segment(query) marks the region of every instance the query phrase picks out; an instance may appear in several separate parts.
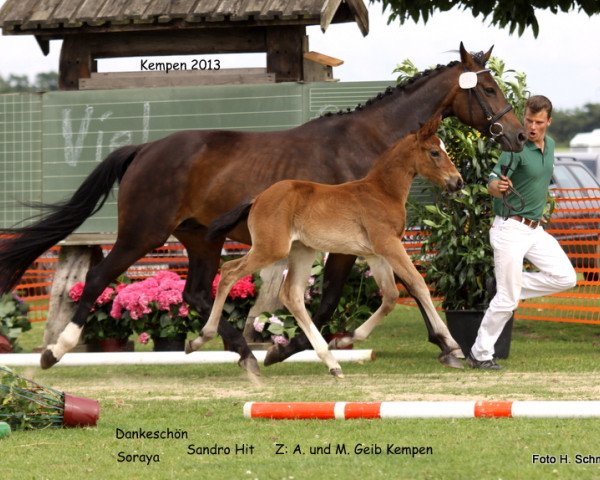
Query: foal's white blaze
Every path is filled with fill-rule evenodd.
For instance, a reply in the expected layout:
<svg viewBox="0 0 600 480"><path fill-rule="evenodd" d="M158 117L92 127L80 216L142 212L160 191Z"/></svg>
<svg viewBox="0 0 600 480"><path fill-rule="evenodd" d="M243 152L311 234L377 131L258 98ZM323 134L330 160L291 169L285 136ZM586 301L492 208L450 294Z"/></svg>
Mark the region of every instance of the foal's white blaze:
<svg viewBox="0 0 600 480"><path fill-rule="evenodd" d="M440 139L439 138L440 146L441 150L447 155L448 155L448 153L445 146L444 142Z"/></svg>

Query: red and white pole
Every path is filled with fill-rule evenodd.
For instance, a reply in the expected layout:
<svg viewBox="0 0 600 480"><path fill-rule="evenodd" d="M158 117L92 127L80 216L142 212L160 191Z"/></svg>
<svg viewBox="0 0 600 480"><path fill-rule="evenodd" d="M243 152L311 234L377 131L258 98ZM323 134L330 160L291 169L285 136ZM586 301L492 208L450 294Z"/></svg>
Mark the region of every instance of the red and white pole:
<svg viewBox="0 0 600 480"><path fill-rule="evenodd" d="M278 402L248 402L243 406L244 417L249 418L290 419L337 419L341 420L354 419L419 418L479 418L483 417L494 418L508 417L551 418L573 418L600 417L600 401L398 401L396 402L294 402L290 403Z"/></svg>

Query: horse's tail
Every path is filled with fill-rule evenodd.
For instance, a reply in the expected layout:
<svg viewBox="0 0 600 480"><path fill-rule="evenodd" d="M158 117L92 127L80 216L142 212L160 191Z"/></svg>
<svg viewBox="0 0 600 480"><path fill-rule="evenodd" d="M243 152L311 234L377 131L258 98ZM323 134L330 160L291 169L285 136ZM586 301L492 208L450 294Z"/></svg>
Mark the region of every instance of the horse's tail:
<svg viewBox="0 0 600 480"><path fill-rule="evenodd" d="M240 222L247 219L253 203L253 201L240 204L232 210L222 215L213 221L208 228L206 236L207 240L214 241L221 239L236 226Z"/></svg>
<svg viewBox="0 0 600 480"><path fill-rule="evenodd" d="M129 165L142 145L129 145L116 150L94 169L69 200L53 204L36 204L30 205L43 210L40 214L33 217L39 219L33 223L24 227L15 227L0 229L0 234L7 235L0 239L0 294L6 293L14 287L30 265L44 252L77 229L86 219L96 213L103 205L109 196L116 181L120 181Z"/></svg>

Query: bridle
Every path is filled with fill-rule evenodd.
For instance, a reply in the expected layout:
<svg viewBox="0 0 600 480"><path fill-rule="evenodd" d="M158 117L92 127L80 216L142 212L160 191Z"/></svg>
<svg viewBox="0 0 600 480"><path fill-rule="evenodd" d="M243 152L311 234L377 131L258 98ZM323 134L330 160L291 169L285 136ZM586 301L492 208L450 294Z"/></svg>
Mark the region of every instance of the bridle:
<svg viewBox="0 0 600 480"><path fill-rule="evenodd" d="M484 69L476 72L466 71L459 76L459 87L469 91L469 109L471 121L473 125L473 114L471 98L474 95L482 110L488 122L487 127L491 139L495 141L504 134L503 127L498 121L501 118L513 108L508 103L503 109L494 114L489 106L484 102L480 93L475 88L478 82L477 77L478 74L491 71L488 69ZM507 192L503 194L502 201L507 210L505 217L506 220L513 211L522 211L525 206L525 200L523 196L511 186L509 192L515 195L520 204L520 208L516 209L509 203ZM501 166L501 171L502 175L507 176L513 164L513 152L511 152L511 159L509 164Z"/></svg>
<svg viewBox="0 0 600 480"><path fill-rule="evenodd" d="M500 137L504 135L503 126L498 121L507 113L512 110L512 106L507 103L507 105L497 113L493 113L489 105L486 104L483 99L480 92L475 88L477 85L477 75L481 73L489 72L489 69L484 69L476 72L466 71L459 77L459 86L463 89L468 90L469 94L469 108L471 123L473 123L472 95L474 95L485 116L488 123L486 127L489 133L489 135L495 142Z"/></svg>

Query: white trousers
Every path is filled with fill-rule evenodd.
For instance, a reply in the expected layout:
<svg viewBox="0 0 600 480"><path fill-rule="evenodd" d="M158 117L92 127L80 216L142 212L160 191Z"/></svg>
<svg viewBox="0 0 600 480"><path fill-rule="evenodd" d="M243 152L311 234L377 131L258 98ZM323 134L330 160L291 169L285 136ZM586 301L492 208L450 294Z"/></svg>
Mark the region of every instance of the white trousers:
<svg viewBox="0 0 600 480"><path fill-rule="evenodd" d="M490 233L490 240L494 253L495 272L497 293L491 301L482 321L476 340L471 351L473 357L478 360L492 360L494 353L494 346L504 327L518 306L519 300L551 294L575 287L577 280L576 273L564 251L557 241L540 226L534 229L510 218L495 217ZM539 272L523 272L524 258L536 266Z"/></svg>

